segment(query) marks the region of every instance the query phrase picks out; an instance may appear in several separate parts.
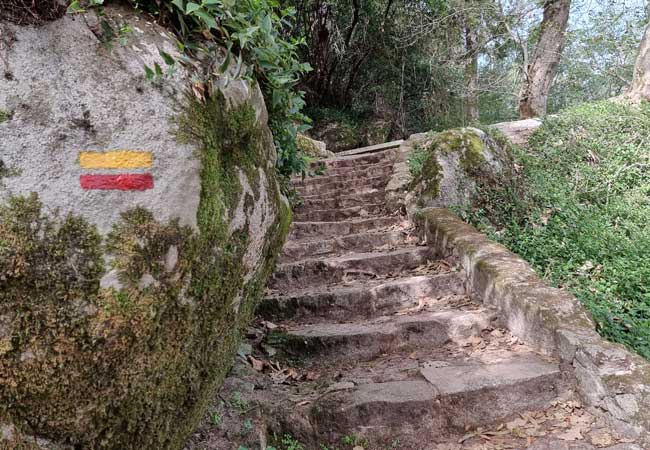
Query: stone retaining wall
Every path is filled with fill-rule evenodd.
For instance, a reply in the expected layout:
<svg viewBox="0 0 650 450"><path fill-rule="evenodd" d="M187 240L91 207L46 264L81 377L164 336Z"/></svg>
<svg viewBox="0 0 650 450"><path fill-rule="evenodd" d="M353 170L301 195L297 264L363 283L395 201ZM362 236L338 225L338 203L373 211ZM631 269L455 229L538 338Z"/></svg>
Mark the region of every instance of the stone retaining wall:
<svg viewBox="0 0 650 450"><path fill-rule="evenodd" d="M575 378L578 391L587 405L604 411L618 430L631 439L639 439L644 448L650 448L650 363L620 345L607 342L597 334L594 323L589 314L574 296L563 290L551 287L538 276L528 263L503 246L493 242L447 209L430 208L416 212L414 219L423 238L440 256L457 258L467 274L467 289L476 297L499 311L506 326L521 339L541 352L559 358L566 371Z"/></svg>

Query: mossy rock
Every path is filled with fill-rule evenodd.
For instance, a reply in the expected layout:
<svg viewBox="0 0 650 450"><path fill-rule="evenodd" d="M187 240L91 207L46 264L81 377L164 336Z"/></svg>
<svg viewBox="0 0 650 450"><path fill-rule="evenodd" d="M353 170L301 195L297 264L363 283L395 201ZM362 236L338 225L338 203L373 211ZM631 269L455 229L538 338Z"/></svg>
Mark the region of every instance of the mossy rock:
<svg viewBox="0 0 650 450"><path fill-rule="evenodd" d="M303 153L311 157L319 159L329 158L334 156L334 153L328 150L325 142L318 141L310 138L302 134L297 134L297 141L298 149Z"/></svg>
<svg viewBox="0 0 650 450"><path fill-rule="evenodd" d="M477 187L508 174L513 167L508 147L500 144L484 131L469 127L444 131L436 134L424 134L413 137L411 145L406 146L418 154L417 158L421 161L413 178L410 189L418 207L449 207L470 205Z"/></svg>
<svg viewBox="0 0 650 450"><path fill-rule="evenodd" d="M390 137L392 124L391 122L383 119L371 119L365 123L362 129L362 136L361 136L364 146L370 146L384 143L389 141Z"/></svg>
<svg viewBox="0 0 650 450"><path fill-rule="evenodd" d="M187 92L189 75L181 69L161 87L146 83L141 66L159 59L158 47L173 52L174 40L156 25L143 23L135 41L108 56L85 20L66 17L38 28L9 25L18 38L7 56L17 80L9 90L0 79L0 91L10 92L14 118L0 127L3 167L11 167L13 175L0 182L0 449L180 450L195 429L230 368L243 333L249 323L290 227L291 212L280 190L275 168L276 155L260 90L256 85L236 80L200 99ZM82 176L90 173L92 180L115 181L98 175L146 175L149 170L152 182L132 189L89 188ZM56 63L62 89L37 90L42 81L32 74L45 72ZM107 18L120 13L120 20L136 20L127 8L106 6ZM30 59L45 69L25 75ZM129 154L147 168L133 169ZM70 107L85 102L88 114ZM73 79L79 90L63 89ZM91 99L81 99L85 92L98 93ZM133 148L130 153L108 151ZM96 169L98 163L115 166Z"/></svg>
<svg viewBox="0 0 650 450"><path fill-rule="evenodd" d="M330 120L325 121L316 122L313 127L309 132L310 138L326 143L326 148L334 153L337 153L356 148L362 146L362 139L359 130L354 126L345 122Z"/></svg>

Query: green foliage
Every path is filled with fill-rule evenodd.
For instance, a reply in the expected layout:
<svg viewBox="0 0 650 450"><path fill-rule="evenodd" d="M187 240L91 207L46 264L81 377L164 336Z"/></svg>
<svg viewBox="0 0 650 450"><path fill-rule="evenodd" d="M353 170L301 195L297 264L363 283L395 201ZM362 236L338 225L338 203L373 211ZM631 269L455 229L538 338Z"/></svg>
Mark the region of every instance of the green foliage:
<svg viewBox="0 0 650 450"><path fill-rule="evenodd" d="M602 334L613 341L623 343L650 359L650 229L647 225L650 217L650 155L647 150L647 137L650 133L650 106L644 105L639 109L609 102L601 102L575 107L547 120L544 125L532 138L529 149L516 151L517 164L525 168L521 176L505 181L503 185L484 189L475 208L462 212L468 219L532 263L538 272L557 285L570 290L586 305L593 315ZM523 180L526 184L525 191L520 188Z"/></svg>
<svg viewBox="0 0 650 450"><path fill-rule="evenodd" d="M282 442L284 449L285 450L304 450L304 449L303 445L292 436L290 435L286 435L282 438Z"/></svg>
<svg viewBox="0 0 650 450"><path fill-rule="evenodd" d="M294 90L300 76L310 70L309 65L299 62L297 48L305 42L301 39L285 39L284 32L296 12L292 9L281 9L278 0L204 0L200 3L182 0L161 2L176 16L181 39L189 39L198 33L227 47L229 54L219 70L225 73L232 58L236 58L240 68L242 59L249 63L248 71L244 75L250 79L259 81L266 99L270 117L270 123L278 153L278 172L285 177L305 170L305 163L298 150L296 143L297 132L306 131L308 119L301 111L304 106L302 94ZM210 49L207 45L202 50Z"/></svg>
<svg viewBox="0 0 650 450"><path fill-rule="evenodd" d="M428 157L428 152L419 145L416 145L408 157L407 161L409 166L409 171L413 178L417 178L421 176L423 166Z"/></svg>

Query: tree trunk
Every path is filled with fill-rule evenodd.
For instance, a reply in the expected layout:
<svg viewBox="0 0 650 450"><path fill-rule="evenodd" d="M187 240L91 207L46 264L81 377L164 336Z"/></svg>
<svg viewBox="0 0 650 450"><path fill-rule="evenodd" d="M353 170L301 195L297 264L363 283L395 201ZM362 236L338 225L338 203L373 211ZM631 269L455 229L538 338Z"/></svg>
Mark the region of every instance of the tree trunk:
<svg viewBox="0 0 650 450"><path fill-rule="evenodd" d="M625 97L633 101L650 100L650 26L647 27L641 42L635 66L632 83L629 89L625 95Z"/></svg>
<svg viewBox="0 0 650 450"><path fill-rule="evenodd" d="M561 56L566 40L566 31L570 12L571 0L544 0L544 12L539 39L531 62L525 72L524 84L519 97L519 113L521 118L542 117L546 115L548 96L550 89L556 75Z"/></svg>
<svg viewBox="0 0 650 450"><path fill-rule="evenodd" d="M465 33L467 61L465 67L466 95L466 114L469 122L478 122L479 118L478 91L478 39L476 29L466 25Z"/></svg>

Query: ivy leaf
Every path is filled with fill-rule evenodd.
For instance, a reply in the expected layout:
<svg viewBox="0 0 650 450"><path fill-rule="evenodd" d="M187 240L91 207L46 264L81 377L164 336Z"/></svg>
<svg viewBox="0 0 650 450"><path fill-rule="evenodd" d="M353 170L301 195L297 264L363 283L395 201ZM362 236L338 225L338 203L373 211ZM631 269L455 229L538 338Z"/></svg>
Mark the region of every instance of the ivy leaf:
<svg viewBox="0 0 650 450"><path fill-rule="evenodd" d="M185 8L183 0L172 0L172 2L171 3L176 6L176 7L182 11L185 11Z"/></svg>
<svg viewBox="0 0 650 450"><path fill-rule="evenodd" d="M154 79L155 75L152 69L146 65L144 65L144 67L146 79L150 81Z"/></svg>
<svg viewBox="0 0 650 450"><path fill-rule="evenodd" d="M164 61L167 65L172 66L176 63L175 59L170 55L164 51L163 50L159 50L159 54L160 54Z"/></svg>
<svg viewBox="0 0 650 450"><path fill-rule="evenodd" d="M201 9L201 7L199 4L191 2L187 3L185 13L185 14L189 15L190 14Z"/></svg>
<svg viewBox="0 0 650 450"><path fill-rule="evenodd" d="M80 5L78 0L73 0L69 5L66 12L69 14L79 13L83 13L85 11Z"/></svg>
<svg viewBox="0 0 650 450"><path fill-rule="evenodd" d="M214 28L215 29L217 28L217 24L214 18L210 15L204 11L200 10L197 10L195 14L201 18L205 25L207 25L210 29Z"/></svg>

